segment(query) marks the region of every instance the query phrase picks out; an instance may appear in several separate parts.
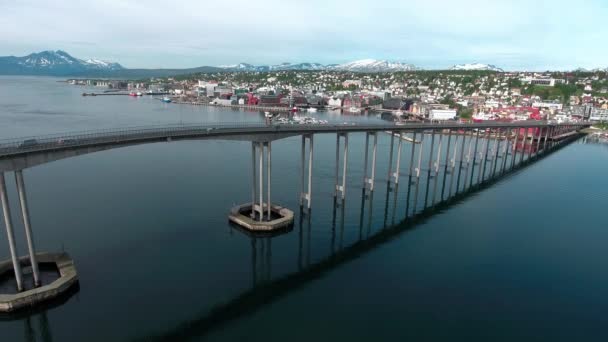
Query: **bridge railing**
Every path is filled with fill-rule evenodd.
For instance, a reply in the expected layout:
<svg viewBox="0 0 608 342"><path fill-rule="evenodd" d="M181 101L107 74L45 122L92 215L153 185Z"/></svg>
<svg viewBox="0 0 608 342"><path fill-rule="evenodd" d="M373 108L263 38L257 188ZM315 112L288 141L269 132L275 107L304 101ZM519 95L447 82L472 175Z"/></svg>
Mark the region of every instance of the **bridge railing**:
<svg viewBox="0 0 608 342"><path fill-rule="evenodd" d="M36 136L30 136L0 140L0 154L16 149L20 150L41 149L52 146L63 145L76 145L98 141L111 141L120 138L132 137L133 138L149 136L161 136L182 133L202 132L209 129L226 128L259 128L268 127L265 124L256 122L249 123L237 122L239 123L227 122L222 123L187 125L177 124L173 125L133 126L121 129L113 128L75 132L70 132Z"/></svg>

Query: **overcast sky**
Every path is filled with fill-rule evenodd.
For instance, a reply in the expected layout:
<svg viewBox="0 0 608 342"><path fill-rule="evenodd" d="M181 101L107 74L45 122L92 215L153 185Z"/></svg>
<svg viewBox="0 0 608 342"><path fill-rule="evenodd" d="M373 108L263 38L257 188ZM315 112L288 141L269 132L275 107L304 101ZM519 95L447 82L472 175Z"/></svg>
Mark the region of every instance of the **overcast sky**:
<svg viewBox="0 0 608 342"><path fill-rule="evenodd" d="M608 0L349 0L232 0L228 1L196 0L169 1L165 0L0 0L0 55L25 55L35 51L62 49L79 58L93 57L118 62L129 68L190 67L239 63L268 64L287 62L341 63L366 58L398 60L426 68L448 67L454 64L476 62L494 64L505 69L532 70L608 67Z"/></svg>

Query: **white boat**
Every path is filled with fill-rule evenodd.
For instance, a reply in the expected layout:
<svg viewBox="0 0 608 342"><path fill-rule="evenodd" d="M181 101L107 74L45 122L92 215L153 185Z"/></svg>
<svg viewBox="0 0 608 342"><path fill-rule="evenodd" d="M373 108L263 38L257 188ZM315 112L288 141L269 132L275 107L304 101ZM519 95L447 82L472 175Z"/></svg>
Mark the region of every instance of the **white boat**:
<svg viewBox="0 0 608 342"><path fill-rule="evenodd" d="M358 113L362 110L359 108L355 107L351 107L350 106L349 111L354 113Z"/></svg>
<svg viewBox="0 0 608 342"><path fill-rule="evenodd" d="M136 96L143 96L143 93L142 92L138 92L137 91Z"/></svg>
<svg viewBox="0 0 608 342"><path fill-rule="evenodd" d="M266 118L271 118L274 116L269 112L264 112Z"/></svg>
<svg viewBox="0 0 608 342"><path fill-rule="evenodd" d="M317 108L311 107L306 110L309 112L317 112Z"/></svg>

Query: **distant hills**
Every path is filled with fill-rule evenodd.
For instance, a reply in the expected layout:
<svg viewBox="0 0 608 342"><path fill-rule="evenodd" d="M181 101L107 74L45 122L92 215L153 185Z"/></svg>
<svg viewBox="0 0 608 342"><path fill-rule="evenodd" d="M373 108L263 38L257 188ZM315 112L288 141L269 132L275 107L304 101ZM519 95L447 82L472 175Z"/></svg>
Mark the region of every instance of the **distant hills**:
<svg viewBox="0 0 608 342"><path fill-rule="evenodd" d="M365 59L342 64L299 63L295 64L289 63L284 63L276 65L255 65L244 63L216 67L210 66L203 66L195 68L179 69L131 69L125 68L118 63L105 61L97 59L78 59L61 50L55 51L44 51L21 57L10 56L0 57L0 75L28 75L119 78L136 78L165 77L185 74L219 72L225 71L262 72L288 70L327 70L359 72L390 72L423 70L415 65L397 61ZM455 65L448 70L483 70L503 72L501 68L487 64L474 63Z"/></svg>

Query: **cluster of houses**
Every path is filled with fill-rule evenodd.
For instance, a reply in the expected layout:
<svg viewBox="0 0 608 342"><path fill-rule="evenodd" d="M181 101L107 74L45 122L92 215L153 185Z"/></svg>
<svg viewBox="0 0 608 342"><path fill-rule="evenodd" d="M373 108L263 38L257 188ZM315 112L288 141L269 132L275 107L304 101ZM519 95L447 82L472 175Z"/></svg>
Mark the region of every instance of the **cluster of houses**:
<svg viewBox="0 0 608 342"><path fill-rule="evenodd" d="M168 91L175 96L182 97L186 101L197 101L219 105L226 105L310 107L337 109L356 112L372 109L392 111L400 115L432 120L452 120L461 116L476 120L541 120L574 121L581 120L608 121L608 81L605 73L599 72L582 76L571 74L531 73L460 73L450 72L422 73L412 72L367 74L321 71L278 71L274 72L200 74L194 79L177 80L173 78L153 79L145 83L114 80L69 80L69 83L117 89L139 89ZM567 98L549 98L535 94L531 89L551 89L565 85L575 87L576 91Z"/></svg>

